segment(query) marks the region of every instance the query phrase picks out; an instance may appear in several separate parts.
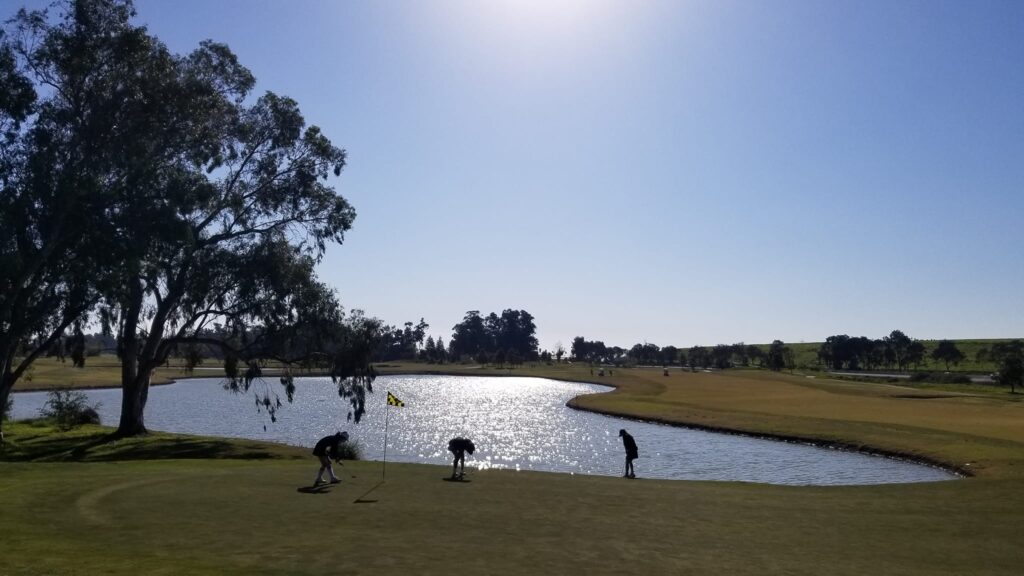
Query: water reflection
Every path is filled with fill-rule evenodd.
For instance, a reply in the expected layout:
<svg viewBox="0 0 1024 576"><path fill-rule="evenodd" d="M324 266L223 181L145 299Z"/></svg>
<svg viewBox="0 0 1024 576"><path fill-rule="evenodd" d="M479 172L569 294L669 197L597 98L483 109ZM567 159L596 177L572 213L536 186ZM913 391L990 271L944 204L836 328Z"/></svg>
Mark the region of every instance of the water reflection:
<svg viewBox="0 0 1024 576"><path fill-rule="evenodd" d="M455 436L471 437L478 448L474 456L466 458L469 469L503 468L621 476L624 452L617 432L626 427L639 444L640 457L636 462L637 476L651 478L748 481L782 484L866 484L932 481L954 478L944 471L901 461L799 445L626 420L568 409L564 402L577 395L609 390L601 386L519 377L388 376L377 379L362 423L355 425L346 421L347 408L328 378L298 378L295 402L279 410L277 423L272 424L256 414L251 396L232 394L223 390L218 379L194 379L151 389L146 426L155 430L275 441L309 447L317 439L336 430L347 430L362 447L366 459L380 459L383 451L385 391L389 390L406 402L403 408L390 408L388 431L388 460L451 465L446 443ZM118 390L89 391L91 402L101 401L100 415L105 424L117 423L120 400ZM18 393L13 411L16 418L34 417L45 400L44 393Z"/></svg>

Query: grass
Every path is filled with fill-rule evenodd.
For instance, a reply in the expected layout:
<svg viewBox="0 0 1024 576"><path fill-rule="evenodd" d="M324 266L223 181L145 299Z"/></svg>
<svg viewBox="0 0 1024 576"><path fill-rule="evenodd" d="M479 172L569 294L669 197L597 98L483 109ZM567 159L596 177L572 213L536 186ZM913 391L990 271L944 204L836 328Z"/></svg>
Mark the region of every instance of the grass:
<svg viewBox="0 0 1024 576"><path fill-rule="evenodd" d="M104 354L87 358L84 368L75 368L70 360L62 362L55 357L38 359L27 372L25 376L15 384L15 391L49 390L54 389L119 387L121 364L115 355ZM157 369L152 379L152 385L167 384L177 379L201 377L216 377L223 376L222 365L219 361L208 359L194 370L189 371L181 359L171 359L167 365ZM266 375L277 375L280 371L278 367L271 365L263 369Z"/></svg>
<svg viewBox="0 0 1024 576"><path fill-rule="evenodd" d="M110 442L104 429L89 427L62 435L41 425L17 424L6 429L10 441L0 461L0 574L436 574L457 571L468 574L625 573L678 574L1018 574L1024 561L1024 544L1019 543L1019 523L1024 510L1024 404L1002 396L837 381L749 371L662 375L660 370L614 370L614 377L591 377L586 366L531 366L510 373L616 384L614 393L581 397L575 402L589 409L754 432L814 438L907 453L970 468L977 476L955 482L859 487L790 487L737 483L640 480L492 470L471 473L472 483L442 482L447 466L389 465L387 482L381 485L379 462L346 462L344 483L317 491L300 491L315 475L316 463L305 450L241 441L153 434L144 438ZM456 366L392 365L384 372L506 374L510 371Z"/></svg>
<svg viewBox="0 0 1024 576"><path fill-rule="evenodd" d="M117 387L120 383L120 363L116 356L105 354L100 356L88 357L84 368L76 368L69 359L63 363L55 357L37 359L29 369L24 377L15 384L15 391L44 390L70 388L88 388ZM157 369L152 380L152 384L166 384L178 378L208 375L212 376L223 375L218 371L199 370L189 373L179 361L173 361L170 366ZM207 367L216 367L215 363Z"/></svg>

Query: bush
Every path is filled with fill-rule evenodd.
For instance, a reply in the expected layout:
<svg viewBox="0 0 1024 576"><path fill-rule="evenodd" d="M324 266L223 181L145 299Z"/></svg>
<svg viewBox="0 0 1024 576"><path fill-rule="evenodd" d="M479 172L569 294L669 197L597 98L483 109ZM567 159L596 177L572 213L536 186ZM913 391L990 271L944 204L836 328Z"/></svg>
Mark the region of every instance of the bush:
<svg viewBox="0 0 1024 576"><path fill-rule="evenodd" d="M360 445L355 442L345 442L339 445L339 451L343 460L362 460L362 450Z"/></svg>
<svg viewBox="0 0 1024 576"><path fill-rule="evenodd" d="M87 405L87 396L82 392L71 390L67 391L52 391L47 394L47 401L39 413L44 417L52 419L56 422L58 428L65 431L84 424L100 424L100 419L97 411L100 405L99 403L92 406Z"/></svg>
<svg viewBox="0 0 1024 576"><path fill-rule="evenodd" d="M910 382L924 382L944 384L970 384L971 380L968 376L960 374L955 374L940 372L915 372L910 377Z"/></svg>

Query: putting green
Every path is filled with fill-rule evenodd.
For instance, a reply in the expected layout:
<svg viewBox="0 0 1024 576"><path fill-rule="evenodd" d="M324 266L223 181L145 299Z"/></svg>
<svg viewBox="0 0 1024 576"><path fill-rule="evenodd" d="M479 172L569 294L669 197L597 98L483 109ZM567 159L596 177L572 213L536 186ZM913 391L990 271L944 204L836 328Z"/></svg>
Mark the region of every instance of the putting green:
<svg viewBox="0 0 1024 576"><path fill-rule="evenodd" d="M1019 574L1024 558L1018 530L1024 513L1024 437L1014 434L1024 426L1020 402L967 395L936 396L907 388L824 382L767 374L719 374L662 377L658 372L615 370L616 393L579 399L608 403L600 409L748 430L856 442L978 466L978 477L958 481L908 485L795 487L732 483L641 480L488 470L473 472L469 483L444 482L448 466L388 464L388 481L380 485L380 463L347 462L343 484L309 492L318 464L303 450L261 446L256 443L157 435L105 445L94 428L60 436L21 424L8 431L14 446L0 465L0 574L438 574L639 573L662 574ZM590 380L584 368L516 373Z"/></svg>

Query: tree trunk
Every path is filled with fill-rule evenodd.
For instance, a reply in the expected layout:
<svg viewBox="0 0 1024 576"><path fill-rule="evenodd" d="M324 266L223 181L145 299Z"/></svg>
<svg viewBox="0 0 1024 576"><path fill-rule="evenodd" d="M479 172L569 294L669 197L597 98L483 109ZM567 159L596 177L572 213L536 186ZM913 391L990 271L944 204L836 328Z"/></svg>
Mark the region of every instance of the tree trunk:
<svg viewBox="0 0 1024 576"><path fill-rule="evenodd" d="M148 394L149 370L139 370L139 349L138 326L143 294L142 286L138 280L132 280L129 288L128 303L125 309L124 324L120 334L122 342L122 365L121 369L122 401L120 421L116 435L122 437L139 435L146 433L143 417L146 397Z"/></svg>
<svg viewBox="0 0 1024 576"><path fill-rule="evenodd" d="M11 388L6 381L6 378L0 377L0 412L5 407L10 396ZM3 418L1 413L0 415L0 444L4 444L3 423Z"/></svg>
<svg viewBox="0 0 1024 576"><path fill-rule="evenodd" d="M141 435L147 432L144 423L144 413L150 381L148 370L146 372L135 377L128 386L122 386L122 402L119 426L116 435L120 437L125 437Z"/></svg>

